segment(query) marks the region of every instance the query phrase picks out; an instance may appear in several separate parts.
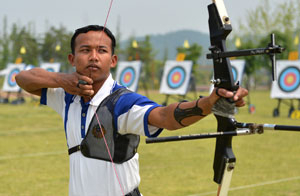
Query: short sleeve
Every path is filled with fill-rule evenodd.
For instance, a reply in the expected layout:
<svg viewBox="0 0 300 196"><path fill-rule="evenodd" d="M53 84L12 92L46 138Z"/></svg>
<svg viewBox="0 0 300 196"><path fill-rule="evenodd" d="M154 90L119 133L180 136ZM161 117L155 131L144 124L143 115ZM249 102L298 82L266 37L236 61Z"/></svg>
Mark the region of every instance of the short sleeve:
<svg viewBox="0 0 300 196"><path fill-rule="evenodd" d="M56 111L59 115L63 116L64 102L65 91L61 88L44 88L46 89L42 89L42 93L40 101L41 104L46 105L50 107Z"/></svg>
<svg viewBox="0 0 300 196"><path fill-rule="evenodd" d="M150 100L146 97L135 93L129 93L121 96L117 102L115 106L114 113L114 121L116 128L117 126L119 134L128 134L128 133L146 136L149 137L154 137L159 135L163 129L149 125L148 120L149 114L154 108L162 106Z"/></svg>

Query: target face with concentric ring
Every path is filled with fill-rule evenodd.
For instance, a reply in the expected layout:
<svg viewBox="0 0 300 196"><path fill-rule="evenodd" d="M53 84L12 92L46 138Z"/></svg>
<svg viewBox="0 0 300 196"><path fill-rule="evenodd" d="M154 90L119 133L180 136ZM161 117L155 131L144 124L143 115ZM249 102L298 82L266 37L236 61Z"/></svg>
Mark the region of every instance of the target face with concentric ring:
<svg viewBox="0 0 300 196"><path fill-rule="evenodd" d="M237 82L238 78L238 73L237 69L233 66L232 65L232 70L233 78L234 82Z"/></svg>
<svg viewBox="0 0 300 196"><path fill-rule="evenodd" d="M43 63L39 66L49 72L59 72L60 70L61 64L59 63Z"/></svg>
<svg viewBox="0 0 300 196"><path fill-rule="evenodd" d="M288 68L283 69L279 76L278 81L278 85L281 90L288 93L295 91L299 87L300 83L300 70L296 67L292 66L286 67Z"/></svg>
<svg viewBox="0 0 300 196"><path fill-rule="evenodd" d="M50 67L46 69L47 71L51 72L55 72L54 68Z"/></svg>
<svg viewBox="0 0 300 196"><path fill-rule="evenodd" d="M15 78L15 77L20 71L20 69L16 68L15 68L12 70L11 71L8 76L8 85L11 87L15 87L17 84Z"/></svg>
<svg viewBox="0 0 300 196"><path fill-rule="evenodd" d="M120 81L121 85L128 87L129 87L134 83L136 76L135 69L132 67L127 67L123 70L122 71L120 75Z"/></svg>
<svg viewBox="0 0 300 196"><path fill-rule="evenodd" d="M175 66L177 67L172 68L169 72L167 76L167 84L170 88L174 89L178 88L182 86L184 82L186 77L186 73L184 69L180 66Z"/></svg>

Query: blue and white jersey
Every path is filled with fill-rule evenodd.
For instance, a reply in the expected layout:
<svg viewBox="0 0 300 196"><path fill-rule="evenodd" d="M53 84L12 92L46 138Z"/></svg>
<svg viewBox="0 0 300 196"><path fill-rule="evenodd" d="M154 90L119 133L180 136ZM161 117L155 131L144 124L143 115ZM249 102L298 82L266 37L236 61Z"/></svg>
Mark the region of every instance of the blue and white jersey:
<svg viewBox="0 0 300 196"><path fill-rule="evenodd" d="M79 96L74 96L67 94L62 88L51 88L42 90L41 103L49 106L55 110L58 114L62 116L65 125L65 129L68 149L80 144L86 133L90 122L98 106L102 101L106 97L114 91L121 87L114 81L110 75L101 88L89 103L84 103L83 99ZM83 156L81 152L78 151L70 155L70 169L69 192L69 196L101 196L118 196L122 194L111 162L88 158ZM155 108L161 106L145 97L136 93L129 93L121 96L115 107L115 126L120 134L125 134L129 133L152 137L159 135L162 129L149 125L148 120L149 113ZM136 153L134 157L124 163L115 165L118 175L124 190L125 194L131 191L135 188L139 186L140 180L139 172L138 153ZM71 103L66 105L66 101ZM72 98L65 99L70 96Z"/></svg>

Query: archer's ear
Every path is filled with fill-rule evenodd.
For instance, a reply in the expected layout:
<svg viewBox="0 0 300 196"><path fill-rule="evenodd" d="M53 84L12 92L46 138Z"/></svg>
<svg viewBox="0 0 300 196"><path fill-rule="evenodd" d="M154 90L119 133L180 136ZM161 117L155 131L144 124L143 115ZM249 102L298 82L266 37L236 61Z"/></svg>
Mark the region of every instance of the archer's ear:
<svg viewBox="0 0 300 196"><path fill-rule="evenodd" d="M111 66L109 67L113 68L116 67L118 59L117 55L113 55L111 59Z"/></svg>
<svg viewBox="0 0 300 196"><path fill-rule="evenodd" d="M74 55L73 54L69 54L68 56L68 60L71 65L74 66L75 66L74 63Z"/></svg>

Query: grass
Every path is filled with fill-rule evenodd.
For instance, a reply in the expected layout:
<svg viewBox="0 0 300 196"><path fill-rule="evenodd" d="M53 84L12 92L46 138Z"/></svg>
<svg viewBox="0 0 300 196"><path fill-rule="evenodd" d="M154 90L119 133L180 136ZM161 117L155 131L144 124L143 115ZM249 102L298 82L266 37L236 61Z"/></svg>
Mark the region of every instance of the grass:
<svg viewBox="0 0 300 196"><path fill-rule="evenodd" d="M68 179L69 171L67 150L62 119L53 111L49 107L39 106L28 98L26 104L20 105L0 105L0 196L8 196L23 195L27 196L56 195L68 195ZM236 167L232 177L231 188L236 189L229 192L230 196L244 195L251 196L261 195L266 196L293 196L300 195L300 132L282 132L266 131L261 135L242 136L233 138L233 150L237 159ZM179 196L216 195L216 193L208 194L217 190L217 185L213 181L213 173L212 166L214 158L214 151L215 139L200 140L152 144L145 144L143 136L139 149L141 182L140 189L144 196ZM299 120L287 118L288 106L281 106L280 117L272 118L272 111L277 105L277 101L270 99L268 91L250 92L251 101L256 107L256 114L249 114L247 107L239 109L236 119L242 122L270 123L294 125L300 125ZM216 119L211 115L205 119L187 128L175 131L164 131L161 136L212 132L216 131ZM151 92L150 98L161 104L165 97L155 92Z"/></svg>

